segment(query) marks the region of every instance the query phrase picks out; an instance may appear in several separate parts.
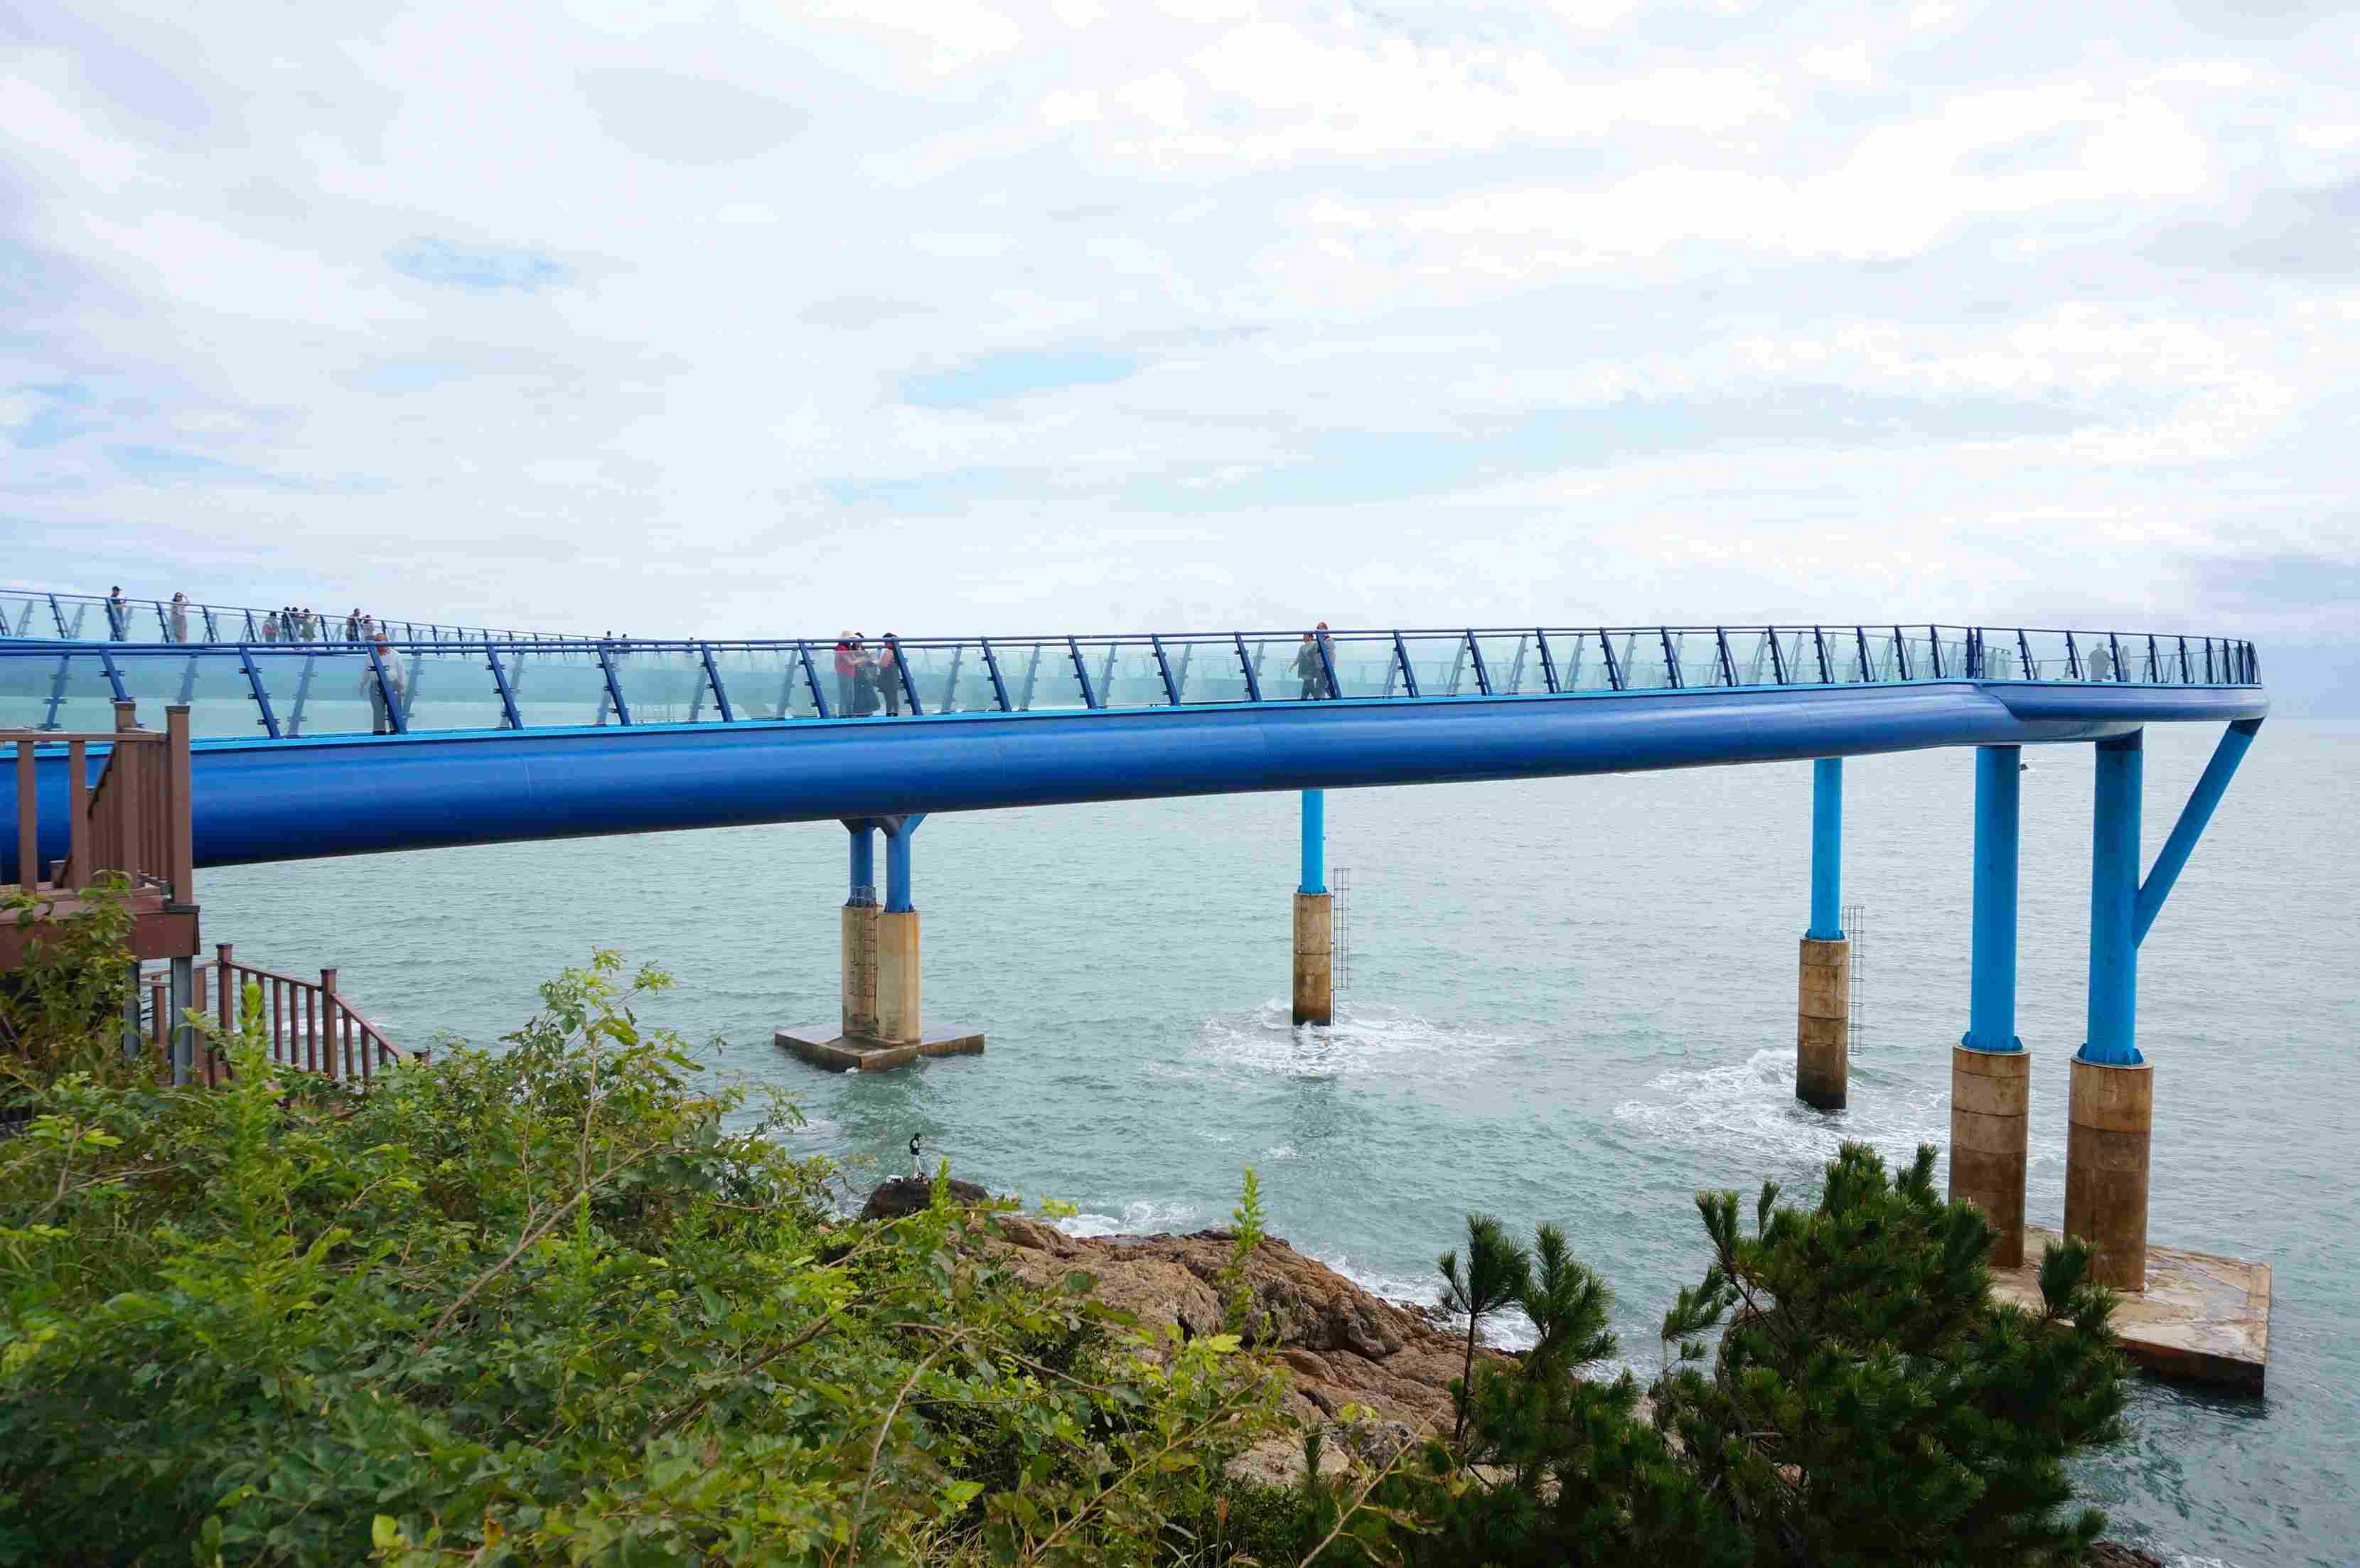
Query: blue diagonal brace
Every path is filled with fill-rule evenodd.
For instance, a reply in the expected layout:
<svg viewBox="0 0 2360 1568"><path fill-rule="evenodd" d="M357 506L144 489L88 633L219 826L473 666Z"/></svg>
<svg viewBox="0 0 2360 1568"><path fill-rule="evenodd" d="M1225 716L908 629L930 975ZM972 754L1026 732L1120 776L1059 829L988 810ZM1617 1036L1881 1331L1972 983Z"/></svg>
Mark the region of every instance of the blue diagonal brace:
<svg viewBox="0 0 2360 1568"><path fill-rule="evenodd" d="M2134 944L2143 942L2262 724L2261 719L2233 721L2222 737L2136 896L2133 931Z"/></svg>

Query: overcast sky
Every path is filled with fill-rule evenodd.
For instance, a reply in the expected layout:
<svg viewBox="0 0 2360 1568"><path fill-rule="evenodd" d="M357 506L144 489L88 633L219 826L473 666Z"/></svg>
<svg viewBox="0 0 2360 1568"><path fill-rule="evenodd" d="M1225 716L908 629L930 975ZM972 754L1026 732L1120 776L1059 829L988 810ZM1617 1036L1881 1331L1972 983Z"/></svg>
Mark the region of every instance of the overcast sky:
<svg viewBox="0 0 2360 1568"><path fill-rule="evenodd" d="M2347 5L1399 3L791 0L773 5L18 5L0 0L0 580L582 630L765 635L1257 626L1939 618L2226 631L2288 642L2360 639L2360 20Z"/></svg>

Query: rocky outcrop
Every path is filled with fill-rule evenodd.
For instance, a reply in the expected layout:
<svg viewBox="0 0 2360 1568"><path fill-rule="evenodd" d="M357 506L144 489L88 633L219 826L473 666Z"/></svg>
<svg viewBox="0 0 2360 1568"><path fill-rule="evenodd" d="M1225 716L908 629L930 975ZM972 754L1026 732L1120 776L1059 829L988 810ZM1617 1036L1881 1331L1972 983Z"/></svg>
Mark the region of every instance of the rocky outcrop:
<svg viewBox="0 0 2360 1568"><path fill-rule="evenodd" d="M887 1180L871 1192L858 1216L863 1221L894 1220L923 1211L931 1204L932 1181L908 1176ZM967 1206L989 1204L994 1196L980 1185L953 1178L948 1182L951 1195L957 1203Z"/></svg>
<svg viewBox="0 0 2360 1568"><path fill-rule="evenodd" d="M1245 1269L1256 1323L1269 1334L1290 1377L1284 1410L1305 1425L1333 1424L1347 1404L1363 1407L1370 1417L1332 1432L1328 1454L1339 1464L1347 1452L1390 1448L1450 1424L1454 1411L1448 1386L1462 1371L1465 1340L1423 1311L1385 1301L1273 1237L1257 1246ZM1028 1279L1048 1286L1078 1270L1094 1277L1094 1299L1131 1312L1145 1326L1175 1329L1185 1337L1219 1332L1224 1315L1216 1280L1229 1258L1234 1236L1218 1229L1181 1236L1076 1238L1037 1220L1004 1214L994 1220L1013 1267ZM1257 1479L1278 1482L1300 1474L1299 1443L1265 1444L1237 1467ZM1483 1351L1481 1359L1505 1362L1496 1352Z"/></svg>

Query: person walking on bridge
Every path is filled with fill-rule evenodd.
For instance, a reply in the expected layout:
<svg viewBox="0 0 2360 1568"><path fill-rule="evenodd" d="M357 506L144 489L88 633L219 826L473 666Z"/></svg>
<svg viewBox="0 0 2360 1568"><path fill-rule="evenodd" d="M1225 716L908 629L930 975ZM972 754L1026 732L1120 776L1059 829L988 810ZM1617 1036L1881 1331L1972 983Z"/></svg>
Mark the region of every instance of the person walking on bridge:
<svg viewBox="0 0 2360 1568"><path fill-rule="evenodd" d="M371 702L374 734L382 735L399 731L395 720L405 694L405 678L397 657L388 648L386 639L380 636L372 641L376 658L374 664L363 671L361 678L362 690ZM377 672L381 667L383 673L382 681Z"/></svg>
<svg viewBox="0 0 2360 1568"><path fill-rule="evenodd" d="M170 603L169 616L170 637L173 642L182 644L188 643L188 599L184 592L176 591Z"/></svg>
<svg viewBox="0 0 2360 1568"><path fill-rule="evenodd" d="M1300 698L1306 702L1328 696L1327 671L1332 662L1333 646L1328 629L1328 623L1322 621L1317 624L1317 631L1305 633L1294 665L1301 681Z"/></svg>
<svg viewBox="0 0 2360 1568"><path fill-rule="evenodd" d="M836 713L838 717L852 716L858 655L856 636L852 631L842 631L834 650L834 670L836 674L837 700Z"/></svg>
<svg viewBox="0 0 2360 1568"><path fill-rule="evenodd" d="M886 716L892 717L901 715L902 692L902 674L896 640L893 634L888 633L875 656L876 679Z"/></svg>
<svg viewBox="0 0 2360 1568"><path fill-rule="evenodd" d="M127 636L128 608L120 585L113 585L105 604L110 627L110 636L115 640L124 640Z"/></svg>
<svg viewBox="0 0 2360 1568"><path fill-rule="evenodd" d="M344 639L348 644L359 641L361 613L356 605L350 612L344 624Z"/></svg>

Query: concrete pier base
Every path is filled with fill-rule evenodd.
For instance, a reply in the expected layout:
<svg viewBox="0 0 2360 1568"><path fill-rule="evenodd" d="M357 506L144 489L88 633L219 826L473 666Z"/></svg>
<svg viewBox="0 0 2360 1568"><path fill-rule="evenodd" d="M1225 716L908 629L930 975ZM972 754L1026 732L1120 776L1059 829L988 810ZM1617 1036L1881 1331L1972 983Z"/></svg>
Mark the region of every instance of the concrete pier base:
<svg viewBox="0 0 2360 1568"><path fill-rule="evenodd" d="M807 1061L827 1068L871 1071L901 1065L922 1057L981 1053L986 1042L981 1033L951 1028L926 1034L922 1013L920 922L916 910L885 911L871 904L847 904L842 910L842 1006L838 1028L813 1026L775 1030L774 1044Z"/></svg>
<svg viewBox="0 0 2360 1568"><path fill-rule="evenodd" d="M2136 1365L2162 1377L2260 1394L2265 1388L2272 1283L2270 1266L2210 1254L2156 1246L2147 1250L2147 1290L2120 1298L2112 1321L2125 1356ZM2017 1268L1994 1270L1992 1296L2037 1312L2042 1308L2037 1271L2043 1250L2060 1238L2056 1231L2034 1227L2027 1231L2026 1260Z"/></svg>
<svg viewBox="0 0 2360 1568"><path fill-rule="evenodd" d="M1800 942L1796 1078L1796 1097L1819 1110L1840 1110L1847 1104L1850 984L1850 941L1822 941L1806 937Z"/></svg>
<svg viewBox="0 0 2360 1568"><path fill-rule="evenodd" d="M985 1037L978 1032L947 1029L933 1037L898 1042L834 1034L824 1025L775 1030L774 1044L803 1060L829 1069L873 1071L903 1065L921 1058L981 1053L985 1049Z"/></svg>
<svg viewBox="0 0 2360 1568"><path fill-rule="evenodd" d="M2149 1064L2109 1065L2086 1062L2077 1055L2071 1063L2064 1222L2066 1234L2091 1241L2097 1250L2096 1280L2118 1291L2137 1292L2147 1288L2147 1230L2154 1073Z"/></svg>
<svg viewBox="0 0 2360 1568"><path fill-rule="evenodd" d="M1979 1051L1961 1045L1953 1048L1952 1062L1949 1196L1974 1202L1995 1228L1989 1259L1995 1269L2012 1269L2024 1262L2025 1200L2031 1051Z"/></svg>
<svg viewBox="0 0 2360 1568"><path fill-rule="evenodd" d="M1295 893L1294 901L1292 1020L1296 1025L1308 1024L1327 1025L1332 1023L1332 895Z"/></svg>
<svg viewBox="0 0 2360 1568"><path fill-rule="evenodd" d="M842 908L841 945L842 996L840 1033L858 1039L879 1035L877 1012L877 906L848 903Z"/></svg>

